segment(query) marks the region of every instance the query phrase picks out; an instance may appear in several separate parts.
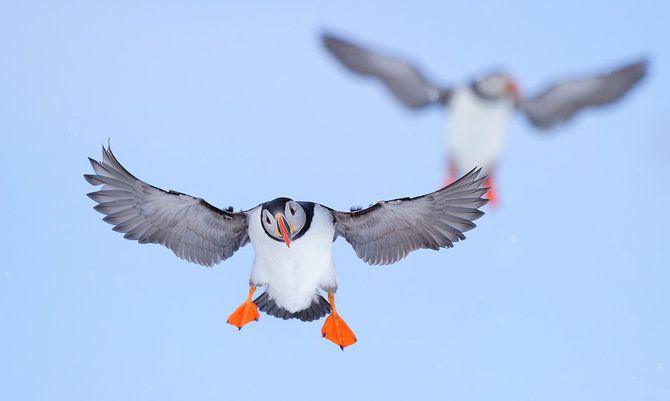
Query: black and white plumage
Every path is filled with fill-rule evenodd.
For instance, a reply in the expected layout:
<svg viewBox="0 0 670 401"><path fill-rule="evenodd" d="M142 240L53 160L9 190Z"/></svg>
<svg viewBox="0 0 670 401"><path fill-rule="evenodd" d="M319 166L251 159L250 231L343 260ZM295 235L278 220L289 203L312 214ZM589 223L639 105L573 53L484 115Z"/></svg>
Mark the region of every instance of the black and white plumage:
<svg viewBox="0 0 670 401"><path fill-rule="evenodd" d="M113 225L113 230L123 233L125 238L144 243L154 243L166 246L179 257L206 266L212 266L230 257L238 249L251 241L255 254L250 275L250 285L265 287L265 292L255 300L259 308L272 316L310 321L320 318L331 311L329 303L319 293L319 289L334 294L338 285L332 255L332 242L341 235L352 245L357 255L369 264L392 264L418 248L436 249L453 246L454 242L465 239L463 233L475 227L473 221L484 214L479 209L488 201L482 197L488 189L480 187L484 178L478 178L479 170L473 170L451 185L423 196L381 202L354 212L340 212L315 202L297 202L288 198L278 198L241 212L218 209L202 199L174 191L165 191L137 179L120 164L109 147L103 148L102 161L90 160L94 173L83 176L90 184L103 187L87 195L98 203L94 208L105 215L103 220Z"/></svg>
<svg viewBox="0 0 670 401"><path fill-rule="evenodd" d="M353 73L380 79L400 102L413 110L433 105L446 106L450 112L450 135L447 142L451 165L460 173L480 165L485 173L496 165L504 149L504 138L507 120L516 109L523 112L534 126L543 129L549 129L572 118L579 111L590 107L606 105L620 98L646 75L647 61L635 62L605 73L583 78L557 82L533 97L522 98L512 79L506 74L496 73L483 76L468 85L444 87L427 81L418 68L399 57L391 57L365 48L331 34L322 34L322 41L329 52Z"/></svg>

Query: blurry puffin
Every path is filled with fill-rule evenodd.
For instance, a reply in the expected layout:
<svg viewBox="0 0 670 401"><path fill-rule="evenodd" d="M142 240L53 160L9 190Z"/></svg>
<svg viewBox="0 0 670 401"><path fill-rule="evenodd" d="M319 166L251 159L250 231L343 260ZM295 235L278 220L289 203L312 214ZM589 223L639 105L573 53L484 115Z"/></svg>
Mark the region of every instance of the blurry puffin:
<svg viewBox="0 0 670 401"><path fill-rule="evenodd" d="M583 108L608 104L620 98L646 74L647 62L641 61L627 65L607 73L580 79L557 82L532 98L522 98L513 80L505 74L497 73L486 75L465 86L452 88L443 88L428 82L417 69L405 61L376 53L331 35L323 33L322 40L325 46L341 63L352 71L362 75L376 77L384 83L397 99L410 109L417 109L434 104L445 105L450 109L450 137L446 140L450 155L449 172L446 182L451 182L457 175L481 165L488 179L485 185L492 187L487 195L493 202L492 172L503 152L507 120L515 109L521 110L535 127L548 129L566 121Z"/></svg>
<svg viewBox="0 0 670 401"><path fill-rule="evenodd" d="M170 248L178 257L206 266L212 266L230 257L238 249L251 241L255 254L249 279L250 289L246 301L229 316L228 323L240 328L250 321L259 320L259 310L283 319L295 318L305 321L313 321L330 313L322 328L322 335L343 348L354 343L357 339L335 310L334 295L338 286L331 248L336 236L343 236L352 246L360 258L372 265L391 264L405 257L410 252L422 248L435 249L453 246L453 242L466 239L462 233L476 227L472 221L484 214L479 208L488 202L483 197L488 188L479 188L485 178L477 178L480 170L472 170L454 183L438 191L414 198L405 198L377 203L367 208L350 212L340 212L314 202L298 202L288 198L278 198L242 212L218 209L202 199L174 191L165 191L137 179L119 163L109 147L103 149L102 162L89 158L95 174L83 175L93 186L102 185L100 190L87 195L99 204L93 208L107 216L102 219L114 226L113 231L125 233L124 237L142 243L157 243ZM252 301L257 286L265 286L265 292ZM319 289L328 293L328 302L319 293Z"/></svg>

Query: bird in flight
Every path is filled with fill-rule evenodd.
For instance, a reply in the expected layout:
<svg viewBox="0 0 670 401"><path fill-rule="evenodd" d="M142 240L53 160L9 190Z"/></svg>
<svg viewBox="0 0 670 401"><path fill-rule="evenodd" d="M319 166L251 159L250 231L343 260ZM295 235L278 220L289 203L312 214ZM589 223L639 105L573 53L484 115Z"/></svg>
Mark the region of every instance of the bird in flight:
<svg viewBox="0 0 670 401"><path fill-rule="evenodd" d="M322 328L322 336L343 348L356 342L356 337L335 309L334 297L338 284L332 253L332 244L339 235L350 243L359 258L372 265L387 265L398 261L414 250L449 248L455 242L466 239L463 233L477 226L472 222L485 214L479 209L489 201L483 197L488 189L480 187L486 177L479 177L480 170L474 169L450 185L426 195L380 202L363 209L348 212L338 211L318 203L280 197L258 205L246 211L234 212L232 208L220 209L199 198L175 191L165 191L136 178L121 165L109 147L103 147L101 162L89 157L94 173L83 175L88 183L102 188L87 195L97 203L93 208L104 215L103 221L113 225L113 231L125 233L124 238L144 243L162 244L172 250L180 258L206 266L211 266L227 259L242 246L251 243L255 251L250 273L248 298L227 318L229 323L241 329L246 323L259 320L259 310L279 318L312 321L328 315ZM264 293L252 300L257 287L264 287ZM327 293L327 301L319 292Z"/></svg>
<svg viewBox="0 0 670 401"><path fill-rule="evenodd" d="M479 165L488 177L485 185L492 188L487 195L491 200L495 200L494 170L503 154L507 121L515 110L522 112L534 126L540 129L549 129L569 120L582 109L609 104L620 98L646 75L647 61L639 61L596 75L575 79L556 82L532 97L523 97L514 81L509 75L498 72L482 76L466 85L445 87L429 82L417 67L401 58L378 53L331 34L322 34L321 39L326 48L338 61L352 72L380 80L403 105L410 109L419 109L434 105L446 106L450 113L450 126L446 141L449 161L445 183L449 183L459 175Z"/></svg>

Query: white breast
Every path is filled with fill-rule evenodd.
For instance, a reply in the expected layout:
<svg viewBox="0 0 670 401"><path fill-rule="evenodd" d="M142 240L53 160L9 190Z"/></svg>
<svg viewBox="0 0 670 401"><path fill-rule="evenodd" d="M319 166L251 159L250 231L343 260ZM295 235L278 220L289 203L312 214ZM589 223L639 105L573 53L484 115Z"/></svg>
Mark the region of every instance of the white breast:
<svg viewBox="0 0 670 401"><path fill-rule="evenodd" d="M309 229L303 236L292 242L290 248L283 242L273 240L265 233L261 225L261 205L248 212L248 231L255 253L250 275L250 284L263 287L270 297L274 299L277 305L291 312L296 312L310 306L315 292L320 288L333 293L337 288L337 279L332 254L332 246L334 235L334 228L331 212L316 203L314 210L314 215Z"/></svg>
<svg viewBox="0 0 670 401"><path fill-rule="evenodd" d="M501 156L504 149L505 134L508 120L514 109L514 102L509 99L502 99L493 101L483 100L476 95L470 87L465 87L454 92L449 104L450 113L447 145L451 160L456 166L461 174L468 171L477 166L483 167L484 171L495 166Z"/></svg>

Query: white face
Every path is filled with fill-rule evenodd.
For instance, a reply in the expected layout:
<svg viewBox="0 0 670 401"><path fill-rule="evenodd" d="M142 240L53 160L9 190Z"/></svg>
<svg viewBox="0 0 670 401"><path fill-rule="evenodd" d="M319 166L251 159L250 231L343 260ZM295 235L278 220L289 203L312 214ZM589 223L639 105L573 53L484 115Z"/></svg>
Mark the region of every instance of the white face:
<svg viewBox="0 0 670 401"><path fill-rule="evenodd" d="M512 97L516 96L516 88L510 79L506 76L502 74L493 74L483 78L476 83L477 89L483 94L488 97L497 98Z"/></svg>
<svg viewBox="0 0 670 401"><path fill-rule="evenodd" d="M262 225L266 233L270 236L282 242L286 241L282 232L281 221L285 223L284 228L290 242L295 234L299 232L305 225L307 218L305 210L296 201L290 200L285 203L284 212L277 212L274 216L268 209L263 209L261 215Z"/></svg>

